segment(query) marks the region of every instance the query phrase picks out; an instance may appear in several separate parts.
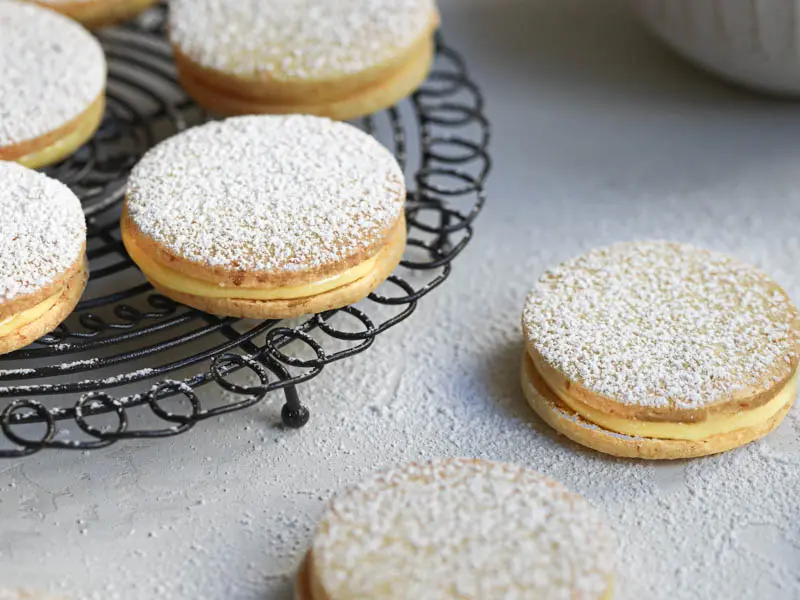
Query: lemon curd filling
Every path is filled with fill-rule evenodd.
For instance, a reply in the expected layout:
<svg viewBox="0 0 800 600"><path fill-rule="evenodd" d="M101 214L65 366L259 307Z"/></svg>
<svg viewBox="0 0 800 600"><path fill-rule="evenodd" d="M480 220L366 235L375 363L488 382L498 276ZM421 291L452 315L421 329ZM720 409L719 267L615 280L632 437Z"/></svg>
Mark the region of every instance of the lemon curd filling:
<svg viewBox="0 0 800 600"><path fill-rule="evenodd" d="M303 285L280 287L249 288L227 287L192 277L158 264L138 248L133 240L125 234L123 227L123 238L127 249L131 257L148 279L166 288L179 292L207 298L266 300L299 299L318 295L338 288L361 279L373 270L377 261L377 257L373 257L339 274Z"/></svg>
<svg viewBox="0 0 800 600"><path fill-rule="evenodd" d="M39 319L51 309L57 302L61 294L61 291L42 302L16 315L0 320L0 338L18 330L26 325Z"/></svg>
<svg viewBox="0 0 800 600"><path fill-rule="evenodd" d="M712 415L708 420L697 422L659 422L628 419L606 414L571 397L567 392L556 385L537 369L548 387L562 402L583 418L605 429L630 436L652 438L697 441L707 439L712 436L729 433L754 426L769 420L796 397L798 389L798 376L797 371L775 397L764 405L733 414L723 415Z"/></svg>

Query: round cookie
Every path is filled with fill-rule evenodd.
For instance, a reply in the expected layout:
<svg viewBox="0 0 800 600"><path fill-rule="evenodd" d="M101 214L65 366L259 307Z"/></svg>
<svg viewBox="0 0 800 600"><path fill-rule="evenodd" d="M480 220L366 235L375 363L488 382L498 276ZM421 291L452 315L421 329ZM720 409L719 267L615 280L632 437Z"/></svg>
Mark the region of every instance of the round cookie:
<svg viewBox="0 0 800 600"><path fill-rule="evenodd" d="M64 184L15 163L0 161L0 242L0 354L4 354L28 345L43 335L53 330L68 316L77 304L85 288L88 277L85 255L86 233L85 221L79 200Z"/></svg>
<svg viewBox="0 0 800 600"><path fill-rule="evenodd" d="M185 90L204 108L219 115L304 113L345 120L372 113L392 105L418 88L428 75L434 56L433 33L440 23L434 0L294 0L243 0L233 3L226 0L172 0L170 7L170 36L181 82Z"/></svg>
<svg viewBox="0 0 800 600"><path fill-rule="evenodd" d="M404 204L406 192L403 173L393 155L370 136L349 125L316 116L241 116L196 127L166 140L147 153L131 173L121 225L122 238L128 252L151 283L163 294L190 306L218 315L257 318L284 318L325 311L359 301L376 288L399 265L405 246Z"/></svg>
<svg viewBox="0 0 800 600"><path fill-rule="evenodd" d="M449 459L423 463L411 463L381 473L335 496L320 522L312 546L298 576L296 600L331 600L421 598L428 600L507 598L569 598L579 600L611 599L616 546L614 536L597 512L580 497L556 482L524 467L478 460Z"/></svg>
<svg viewBox="0 0 800 600"><path fill-rule="evenodd" d="M94 29L111 25L131 19L155 4L159 0L29 0L65 15L81 23L87 28Z"/></svg>
<svg viewBox="0 0 800 600"><path fill-rule="evenodd" d="M777 427L791 406L797 393L798 342L800 329L799 313L784 291L762 271L729 256L683 244L657 241L623 243L585 253L544 274L527 298L522 321L527 350L522 362L522 385L531 406L552 427L580 444L617 456L663 459L696 457L726 451L758 439Z"/></svg>
<svg viewBox="0 0 800 600"><path fill-rule="evenodd" d="M96 39L77 23L52 11L30 4L9 0L0 0L0 56L3 62L0 88L0 160L15 161L34 169L57 162L70 155L91 138L101 122L105 103L106 65L104 54Z"/></svg>

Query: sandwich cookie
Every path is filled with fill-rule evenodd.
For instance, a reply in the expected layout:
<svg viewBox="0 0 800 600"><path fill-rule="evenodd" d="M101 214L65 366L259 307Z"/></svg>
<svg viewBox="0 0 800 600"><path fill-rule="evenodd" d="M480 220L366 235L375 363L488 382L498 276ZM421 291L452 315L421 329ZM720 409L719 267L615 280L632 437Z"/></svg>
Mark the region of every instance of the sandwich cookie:
<svg viewBox="0 0 800 600"><path fill-rule="evenodd" d="M106 66L104 54L98 42L79 24L55 12L30 4L8 0L0 0L0 121L0 160L15 161L32 168L54 163L72 154L92 136L101 122L105 104Z"/></svg>
<svg viewBox="0 0 800 600"><path fill-rule="evenodd" d="M780 286L759 270L727 255L682 244L657 241L623 243L586 253L544 274L527 298L522 320L526 346L522 367L522 385L531 406L550 426L578 443L611 455L652 459L688 458L723 452L758 439L778 427L797 395L799 313Z"/></svg>
<svg viewBox="0 0 800 600"><path fill-rule="evenodd" d="M67 16L81 23L87 28L94 29L119 23L133 18L157 2L157 0L30 0Z"/></svg>
<svg viewBox="0 0 800 600"><path fill-rule="evenodd" d="M384 281L400 262L405 247L406 233L404 210L406 190L402 171L391 153L370 136L349 125L315 116L241 116L193 128L159 144L145 155L130 177L121 225L122 239L130 256L157 290L174 300L216 315L257 318L284 318L325 311L360 301Z"/></svg>
<svg viewBox="0 0 800 600"><path fill-rule="evenodd" d="M170 4L170 34L181 83L186 91L203 107L218 115L277 113L305 113L345 120L372 113L392 105L418 88L428 75L434 55L433 35L440 21L434 0L241 0L172 0Z"/></svg>
<svg viewBox="0 0 800 600"><path fill-rule="evenodd" d="M297 579L296 600L392 600L424 598L428 600L484 600L492 598L561 598L575 600L610 600L612 593L616 546L615 538L598 513L582 498L556 482L530 470L513 465L466 459L448 459L419 464L415 462L381 473L335 496L323 517Z"/></svg>
<svg viewBox="0 0 800 600"><path fill-rule="evenodd" d="M64 184L15 163L0 161L0 285L0 355L23 347L55 329L71 312L77 304L86 286L88 271L85 257L86 229L84 217L79 200Z"/></svg>

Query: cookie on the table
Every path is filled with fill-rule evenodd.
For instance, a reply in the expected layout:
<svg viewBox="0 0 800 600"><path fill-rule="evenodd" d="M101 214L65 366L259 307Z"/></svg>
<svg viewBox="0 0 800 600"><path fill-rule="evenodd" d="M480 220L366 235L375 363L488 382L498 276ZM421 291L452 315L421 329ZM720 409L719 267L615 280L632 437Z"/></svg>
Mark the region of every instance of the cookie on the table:
<svg viewBox="0 0 800 600"><path fill-rule="evenodd" d="M65 185L44 175L15 163L0 161L0 287L0 354L4 354L25 346L53 330L67 317L77 304L84 290L88 276L85 254L86 230L84 217L79 200Z"/></svg>
<svg viewBox="0 0 800 600"><path fill-rule="evenodd" d="M662 459L688 458L727 451L764 436L780 424L796 397L800 320L797 310L783 289L765 273L730 256L684 244L654 241L623 243L588 252L547 272L528 296L522 320L526 349L522 364L522 385L532 408L552 427L580 444L616 456Z"/></svg>
<svg viewBox="0 0 800 600"><path fill-rule="evenodd" d="M519 466L470 459L447 459L424 463L412 463L380 473L336 495L321 519L311 548L297 577L296 600L397 600L415 598L430 600L485 600L491 598L569 598L585 600L610 600L612 593L616 545L614 536L601 517L585 500L549 478Z"/></svg>
<svg viewBox="0 0 800 600"><path fill-rule="evenodd" d="M103 51L95 38L79 24L55 12L32 4L10 0L0 0L0 58L3 64L0 79L0 160L15 161L32 168L53 164L70 155L91 138L99 126L104 112L106 77L106 63Z"/></svg>
<svg viewBox="0 0 800 600"><path fill-rule="evenodd" d="M393 155L374 138L349 125L316 116L241 116L196 127L166 140L145 155L130 177L121 225L122 239L131 257L155 288L174 300L216 315L258 318L284 318L325 311L360 301L384 281L400 262L406 244L404 209L406 191L403 173Z"/></svg>
<svg viewBox="0 0 800 600"><path fill-rule="evenodd" d="M433 35L440 21L434 0L240 0L172 0L170 4L169 30L181 83L187 92L203 107L218 115L304 113L344 120L378 111L411 94L427 77L434 55Z"/></svg>

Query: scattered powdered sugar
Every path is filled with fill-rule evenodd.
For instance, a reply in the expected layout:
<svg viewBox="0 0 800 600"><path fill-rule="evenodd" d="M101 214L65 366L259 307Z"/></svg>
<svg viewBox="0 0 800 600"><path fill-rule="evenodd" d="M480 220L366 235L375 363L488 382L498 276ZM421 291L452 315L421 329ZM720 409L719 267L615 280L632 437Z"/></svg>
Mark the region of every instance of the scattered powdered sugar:
<svg viewBox="0 0 800 600"><path fill-rule="evenodd" d="M80 202L73 192L62 183L15 163L0 161L0 300L9 301L19 296L35 293L61 275L78 260L86 239L86 225Z"/></svg>
<svg viewBox="0 0 800 600"><path fill-rule="evenodd" d="M523 467L491 462L454 459L410 464L392 469L359 483L335 497L323 519L313 545L315 576L331 598L454 598L469 599L535 597L572 600L600 598L608 586L615 562L615 538L594 508L556 482Z"/></svg>
<svg viewBox="0 0 800 600"><path fill-rule="evenodd" d="M199 263L255 271L298 271L342 260L367 246L400 218L405 200L404 175L392 154L372 137L347 124L309 116L250 116L209 123L172 137L148 152L131 174L127 195L128 212L141 231L179 256Z"/></svg>
<svg viewBox="0 0 800 600"><path fill-rule="evenodd" d="M79 116L103 93L106 79L106 65L103 52L98 42L79 24L52 11L30 4L8 0L0 0L0 120L0 146L8 146L40 137L65 125Z"/></svg>
<svg viewBox="0 0 800 600"><path fill-rule="evenodd" d="M172 40L185 55L207 67L243 76L268 73L271 78L279 80L326 78L340 74L357 73L379 65L411 46L431 24L436 9L432 0L295 0L171 0L170 33Z"/></svg>
<svg viewBox="0 0 800 600"><path fill-rule="evenodd" d="M528 297L522 319L526 335L545 360L571 380L594 392L628 404L695 408L725 399L733 392L752 386L757 387L788 376L798 343L797 312L784 292L765 273L726 255L681 244L655 241L624 243L592 251L571 260L544 274Z"/></svg>

